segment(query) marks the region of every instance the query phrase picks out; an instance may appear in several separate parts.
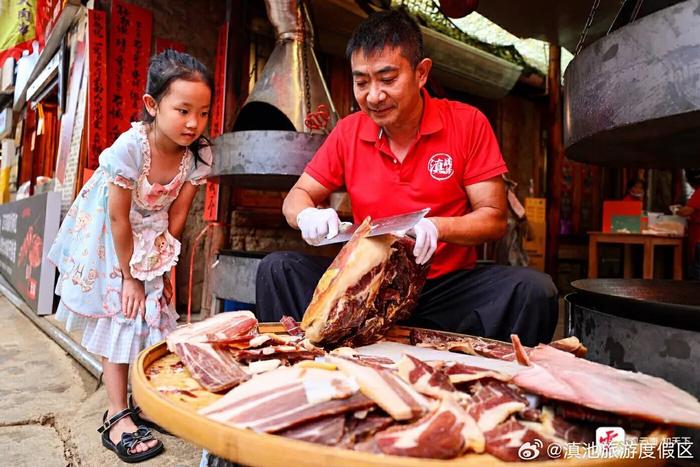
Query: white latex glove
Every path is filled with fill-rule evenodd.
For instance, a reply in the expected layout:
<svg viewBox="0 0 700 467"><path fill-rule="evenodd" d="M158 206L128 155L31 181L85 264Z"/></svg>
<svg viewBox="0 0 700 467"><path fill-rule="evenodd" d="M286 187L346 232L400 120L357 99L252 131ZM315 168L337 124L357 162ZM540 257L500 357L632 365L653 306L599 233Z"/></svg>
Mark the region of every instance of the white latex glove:
<svg viewBox="0 0 700 467"><path fill-rule="evenodd" d="M416 263L420 265L425 264L431 258L437 247L438 233L437 227L433 222L426 218L422 218L412 229L408 230L408 234L415 237L415 245L413 253L416 258Z"/></svg>
<svg viewBox="0 0 700 467"><path fill-rule="evenodd" d="M322 240L328 238L332 238L338 234L340 221L335 210L331 208L321 209L310 207L301 211L297 216L297 224L301 230L303 239L309 244L315 246Z"/></svg>

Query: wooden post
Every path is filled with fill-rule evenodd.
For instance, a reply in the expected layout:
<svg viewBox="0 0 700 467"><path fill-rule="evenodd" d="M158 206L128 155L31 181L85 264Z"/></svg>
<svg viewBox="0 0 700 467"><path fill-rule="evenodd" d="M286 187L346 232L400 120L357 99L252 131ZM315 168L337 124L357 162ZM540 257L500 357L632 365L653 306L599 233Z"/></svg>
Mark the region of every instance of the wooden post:
<svg viewBox="0 0 700 467"><path fill-rule="evenodd" d="M549 59L548 80L549 86L547 164L547 190L548 195L547 206L547 231L546 272L551 275L556 283L558 269L557 256L558 258L560 220L561 186L562 165L564 154L562 140L562 119L561 96L560 49L559 45L549 44Z"/></svg>
<svg viewBox="0 0 700 467"><path fill-rule="evenodd" d="M249 58L249 39L247 34L248 10L247 3L243 0L228 0L226 19L229 23L228 49L227 51L225 96L223 122L223 132L231 132L241 104L245 101L247 94ZM205 267L200 310L203 319L213 314L217 308L212 302L210 266L214 261L220 249L226 248L229 244L231 215L234 208L232 200L233 194L233 187L227 183L219 183L219 199L216 220L224 225L211 227L206 235L204 242Z"/></svg>

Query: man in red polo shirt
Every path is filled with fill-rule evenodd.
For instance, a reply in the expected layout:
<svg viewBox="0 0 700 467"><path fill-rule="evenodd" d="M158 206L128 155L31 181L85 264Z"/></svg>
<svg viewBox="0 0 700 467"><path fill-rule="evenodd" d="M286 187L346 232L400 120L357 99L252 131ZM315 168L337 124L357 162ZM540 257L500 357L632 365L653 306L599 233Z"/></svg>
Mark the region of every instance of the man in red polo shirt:
<svg viewBox="0 0 700 467"><path fill-rule="evenodd" d="M334 209L316 209L332 192L344 187L350 196L355 223L367 217L377 218L430 208L429 216L418 223L411 233L417 239L414 253L419 264L431 261L428 279L409 324L419 326L506 339L515 331L527 346L551 340L557 320L556 289L549 277L531 269L493 265L477 267L475 246L500 238L506 230L506 192L501 175L507 171L494 134L485 116L475 108L459 102L431 98L424 89L433 62L424 56L421 32L414 20L403 11L392 10L374 14L357 27L347 47L354 83L354 95L362 111L349 116L337 124L285 199L283 211L289 225L301 229L303 238L312 245L338 233L339 219ZM332 260L293 252L279 252L266 256L258 269L256 295L258 317L265 321L277 321L285 313L300 321L318 282Z"/></svg>

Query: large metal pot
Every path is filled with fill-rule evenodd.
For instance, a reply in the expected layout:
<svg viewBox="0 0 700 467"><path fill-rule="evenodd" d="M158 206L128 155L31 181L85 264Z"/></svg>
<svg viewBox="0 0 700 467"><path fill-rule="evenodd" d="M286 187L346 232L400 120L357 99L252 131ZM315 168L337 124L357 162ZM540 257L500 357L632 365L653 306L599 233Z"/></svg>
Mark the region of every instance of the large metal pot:
<svg viewBox="0 0 700 467"><path fill-rule="evenodd" d="M641 372L661 377L700 398L700 372L697 367L700 362L700 282L626 279L588 279L572 282L576 292L566 295L566 334L577 336L589 349L587 359L625 370ZM680 429L678 436L691 436L694 442L694 457L700 459L700 431Z"/></svg>

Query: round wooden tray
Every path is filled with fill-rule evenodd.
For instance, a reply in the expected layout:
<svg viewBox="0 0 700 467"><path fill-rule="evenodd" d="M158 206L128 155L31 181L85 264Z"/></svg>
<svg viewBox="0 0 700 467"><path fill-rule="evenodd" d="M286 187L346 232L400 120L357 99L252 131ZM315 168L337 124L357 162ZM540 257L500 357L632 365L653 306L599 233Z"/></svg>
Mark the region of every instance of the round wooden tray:
<svg viewBox="0 0 700 467"><path fill-rule="evenodd" d="M152 384L146 373L150 367L163 359L176 360L175 356L168 351L164 341L141 352L132 369L131 377L132 391L138 405L160 425L175 435L205 449L222 458L245 465L276 466L380 466L393 465L410 467L451 465L477 467L509 464L487 454L471 454L449 461L378 455L325 446L232 427L211 420L197 413L198 409L221 396L211 394L200 388L196 398L185 398L162 393ZM662 459L561 459L544 462L528 462L528 465L575 467L662 465L666 462ZM282 325L261 323L259 331L284 333ZM396 327L392 333L393 339L406 341L409 328ZM650 434L661 438L671 436L670 432L658 431Z"/></svg>

